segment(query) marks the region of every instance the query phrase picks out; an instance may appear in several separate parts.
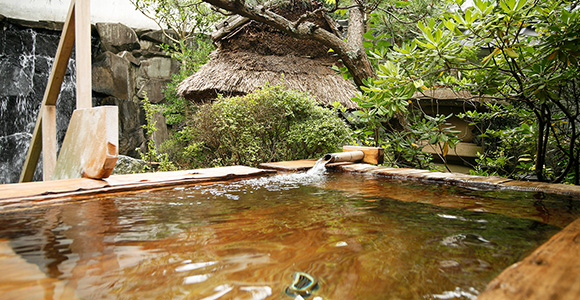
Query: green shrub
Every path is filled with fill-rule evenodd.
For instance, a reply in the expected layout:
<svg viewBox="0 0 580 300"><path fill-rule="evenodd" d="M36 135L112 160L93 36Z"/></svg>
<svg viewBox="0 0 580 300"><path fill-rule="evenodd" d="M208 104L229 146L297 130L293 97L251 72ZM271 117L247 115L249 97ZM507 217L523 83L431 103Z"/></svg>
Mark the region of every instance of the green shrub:
<svg viewBox="0 0 580 300"><path fill-rule="evenodd" d="M154 163L158 165L157 171L171 171L176 170L175 166L168 158L168 154L159 152L153 138L154 133L158 130L154 116L156 113L160 112L160 108L158 106L151 103L146 94L141 103L145 112L146 120L146 124L141 127L146 130L147 142L147 150L144 154L139 148L136 149L139 153L142 160L143 160L149 163L143 167L143 171L148 171L152 170L152 166Z"/></svg>
<svg viewBox="0 0 580 300"><path fill-rule="evenodd" d="M166 118L168 125L174 126L174 128L179 128L183 125L189 114L193 109L191 104L185 99L177 94L177 90L180 83L193 74L206 63L209 61L209 55L215 48L209 40L199 37L196 41L196 48L189 48L184 46L180 47L180 51L175 50L168 45L162 45L162 49L174 59L178 60L181 64L180 72L172 74L171 80L164 89L164 93L166 101L161 105L163 114Z"/></svg>
<svg viewBox="0 0 580 300"><path fill-rule="evenodd" d="M280 86L273 86L263 88L251 94L238 97L220 98L211 104L205 104L199 108L188 125L169 143L164 146L164 150L170 155L172 160L182 167L208 167L230 165L239 165L256 166L263 162L316 158L326 153L337 150L339 146L349 141L346 124L330 110L318 106L316 102L306 94L287 90Z"/></svg>

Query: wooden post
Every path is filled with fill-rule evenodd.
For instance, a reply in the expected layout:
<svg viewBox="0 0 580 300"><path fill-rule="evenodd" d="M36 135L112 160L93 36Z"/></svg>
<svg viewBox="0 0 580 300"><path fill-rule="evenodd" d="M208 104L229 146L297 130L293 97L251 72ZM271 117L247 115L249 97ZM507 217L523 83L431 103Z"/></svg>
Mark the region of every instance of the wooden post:
<svg viewBox="0 0 580 300"><path fill-rule="evenodd" d="M46 181L51 180L53 174L55 169L57 158L56 123L56 107L53 105L45 105L42 114L43 123L42 121L42 143L43 165L43 180Z"/></svg>
<svg viewBox="0 0 580 300"><path fill-rule="evenodd" d="M46 106L50 105L54 106L58 98L71 53L74 46L75 34L75 0L71 0L71 3L63 29L50 75L36 123L33 134L20 178L19 182L27 182L32 181L35 170L39 159L42 146L42 116ZM56 136L52 137L47 137L56 140Z"/></svg>
<svg viewBox="0 0 580 300"><path fill-rule="evenodd" d="M90 10L90 0L76 0L75 19L76 51L76 102L77 109L88 108L92 108L92 94L91 63L91 33Z"/></svg>
<svg viewBox="0 0 580 300"><path fill-rule="evenodd" d="M364 154L363 162L370 164L382 164L384 160L384 149L380 147L371 147L351 146L343 146L343 152L354 151L362 151Z"/></svg>

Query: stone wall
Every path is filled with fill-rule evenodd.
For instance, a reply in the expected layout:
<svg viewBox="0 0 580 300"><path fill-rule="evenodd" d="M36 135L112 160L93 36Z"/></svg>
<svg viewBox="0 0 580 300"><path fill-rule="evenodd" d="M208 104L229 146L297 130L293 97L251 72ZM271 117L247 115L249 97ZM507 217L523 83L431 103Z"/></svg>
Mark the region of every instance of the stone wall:
<svg viewBox="0 0 580 300"><path fill-rule="evenodd" d="M160 103L164 101L163 89L171 79L172 74L179 72L179 63L159 51L159 45L166 41L160 31L148 30L135 30L119 23L96 23L95 29L99 42L99 54L94 56L92 70L93 94L100 99L99 105L119 105L120 119L120 153L131 156L137 157L138 153L135 149L140 147L144 151L145 136L141 126L145 123L143 110L139 108L141 100L147 97L151 103ZM159 114L156 116L158 131L154 137L158 145L168 137L167 130L163 116Z"/></svg>
<svg viewBox="0 0 580 300"><path fill-rule="evenodd" d="M120 154L139 158L137 148L145 149L145 132L142 127L145 123L145 116L140 102L146 94L152 103L164 102L163 89L173 73L178 72L179 64L159 51L158 45L164 40L161 32L152 30L135 30L121 24L103 24L93 26L92 72L93 82L93 105L117 105L119 109L119 130ZM60 37L63 23L47 22L34 22L10 19L0 15L0 184L17 182L40 106ZM75 105L75 81L76 75L73 50L57 105L57 139L59 143L63 140L69 120ZM159 130L154 138L159 145L168 136L164 118L159 113L156 117ZM41 172L36 172L35 179L41 178ZM40 163L36 171L41 169Z"/></svg>

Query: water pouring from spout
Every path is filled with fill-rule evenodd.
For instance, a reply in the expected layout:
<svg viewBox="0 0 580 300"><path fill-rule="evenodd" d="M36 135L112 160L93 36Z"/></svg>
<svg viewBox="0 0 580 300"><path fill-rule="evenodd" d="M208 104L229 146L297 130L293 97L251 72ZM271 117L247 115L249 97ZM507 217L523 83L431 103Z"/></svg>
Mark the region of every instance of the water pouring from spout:
<svg viewBox="0 0 580 300"><path fill-rule="evenodd" d="M326 164L330 162L330 161L325 159L326 156L316 161L315 165L305 173L309 176L320 176L324 174L326 170Z"/></svg>
<svg viewBox="0 0 580 300"><path fill-rule="evenodd" d="M364 157L364 153L361 151L347 151L349 152L333 153L329 153L320 158L311 169L307 171L307 175L323 175L326 169L326 165L329 163L338 162L353 162L362 160Z"/></svg>

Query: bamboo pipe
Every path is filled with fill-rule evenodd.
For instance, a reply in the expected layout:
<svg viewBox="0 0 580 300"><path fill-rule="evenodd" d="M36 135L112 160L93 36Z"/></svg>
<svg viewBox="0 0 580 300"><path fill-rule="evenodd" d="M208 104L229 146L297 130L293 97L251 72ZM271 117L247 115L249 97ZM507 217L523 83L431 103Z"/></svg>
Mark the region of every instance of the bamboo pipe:
<svg viewBox="0 0 580 300"><path fill-rule="evenodd" d="M363 151L348 151L350 152L330 153L323 156L323 161L327 161L327 163L340 162L352 162L359 161L363 159L365 155Z"/></svg>

